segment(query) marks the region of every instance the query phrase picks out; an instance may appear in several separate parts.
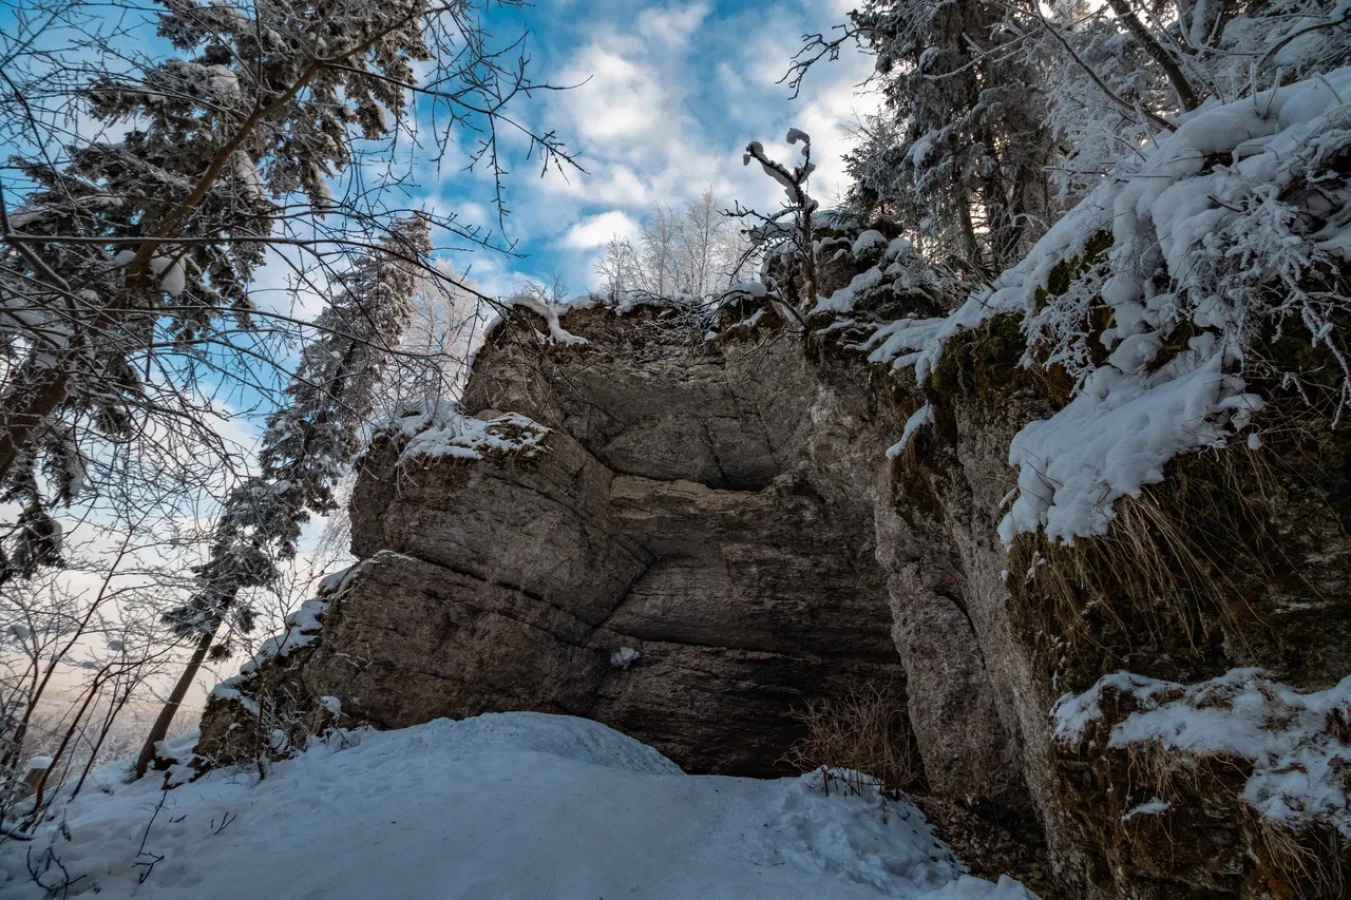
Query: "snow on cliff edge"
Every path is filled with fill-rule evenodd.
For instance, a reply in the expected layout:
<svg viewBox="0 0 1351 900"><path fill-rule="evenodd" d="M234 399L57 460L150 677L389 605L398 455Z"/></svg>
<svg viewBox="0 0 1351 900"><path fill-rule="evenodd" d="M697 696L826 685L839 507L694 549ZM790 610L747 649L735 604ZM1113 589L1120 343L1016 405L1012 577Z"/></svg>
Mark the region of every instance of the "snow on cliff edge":
<svg viewBox="0 0 1351 900"><path fill-rule="evenodd" d="M964 875L950 850L937 841L918 809L907 804L822 793L818 774L774 781L685 775L655 750L589 720L530 713L508 713L434 722L398 731L345 733L271 769L263 782L252 769L221 770L165 794L152 778L121 785L116 766L103 771L103 793L92 789L68 809L64 828L54 825L31 843L0 842L0 895L10 900L47 897L28 875L33 866L49 886L62 882L57 860L75 881L68 895L125 898L400 900L513 900L517 898L641 898L671 900L821 900L886 897L931 900L1036 900L1011 878L994 884Z"/></svg>
<svg viewBox="0 0 1351 900"><path fill-rule="evenodd" d="M1010 443L1009 464L1019 470L1018 490L998 527L1004 543L1041 529L1050 539L1068 541L1108 533L1116 501L1162 481L1167 463L1181 454L1221 447L1250 425L1263 403L1243 378L1252 336L1283 329L1302 335L1329 358L1328 369L1337 380L1334 421L1351 407L1351 356L1344 352L1350 304L1344 293L1319 287L1330 274L1351 266L1351 179L1345 169L1351 146L1351 66L1225 103L1209 102L1128 159L1050 228L1023 259L945 318L907 318L882 324L854 347L872 362L910 370L925 384L951 339L1005 313L1020 316L1029 351L1023 363L1062 367L1075 383L1075 398L1048 418L1030 423ZM859 294L887 285L883 261L817 307L848 316ZM1293 385L1311 373L1280 371Z"/></svg>

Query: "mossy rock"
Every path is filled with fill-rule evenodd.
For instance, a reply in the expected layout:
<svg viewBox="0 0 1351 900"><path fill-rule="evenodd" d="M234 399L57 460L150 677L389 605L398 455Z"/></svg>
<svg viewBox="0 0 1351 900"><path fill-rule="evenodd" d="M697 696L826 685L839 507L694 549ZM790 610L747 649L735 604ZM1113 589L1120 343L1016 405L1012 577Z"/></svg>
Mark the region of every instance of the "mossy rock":
<svg viewBox="0 0 1351 900"><path fill-rule="evenodd" d="M1351 541L1336 511L1337 495L1343 488L1347 434L1274 430L1263 446L1254 450L1242 441L1221 451L1185 455L1169 464L1164 482L1117 503L1110 533L1070 544L1052 544L1041 534L1020 536L1010 552L1008 585L1017 622L1059 690L1083 690L1106 672L1123 669L1183 683L1212 677L1237 666L1260 666L1295 686L1327 687L1351 671Z"/></svg>
<svg viewBox="0 0 1351 900"><path fill-rule="evenodd" d="M1114 244L1114 238L1110 230L1101 230L1092 236L1079 256L1063 260L1054 267L1048 277L1046 286L1038 289L1035 296L1035 311L1040 312L1055 298L1062 296L1069 291L1073 283L1096 268L1106 264L1108 252Z"/></svg>
<svg viewBox="0 0 1351 900"><path fill-rule="evenodd" d="M1049 411L1064 406L1071 398L1073 382L1059 365L1048 368L1025 364L1027 345L1022 313L1006 312L992 317L979 328L957 334L947 340L942 353L929 378L928 391L939 401L953 402L965 398L973 398L994 407L1016 394L1030 393L1049 404Z"/></svg>
<svg viewBox="0 0 1351 900"><path fill-rule="evenodd" d="M1167 749L1157 744L1113 745L1113 728L1140 707L1130 692L1108 687L1097 697L1100 714L1076 740L1055 743L1052 751L1057 802L1071 812L1086 836L1085 846L1098 849L1091 876L1104 895L1156 900L1329 900L1346 897L1351 881L1351 846L1330 826L1314 822L1294 828L1265 819L1242 799L1253 764L1248 759L1228 754L1195 755Z"/></svg>

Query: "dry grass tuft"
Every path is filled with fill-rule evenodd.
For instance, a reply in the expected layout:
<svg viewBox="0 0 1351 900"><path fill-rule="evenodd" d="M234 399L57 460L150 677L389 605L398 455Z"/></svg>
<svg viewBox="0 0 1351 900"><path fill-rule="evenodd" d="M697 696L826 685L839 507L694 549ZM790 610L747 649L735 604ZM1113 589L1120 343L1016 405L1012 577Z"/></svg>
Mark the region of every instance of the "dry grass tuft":
<svg viewBox="0 0 1351 900"><path fill-rule="evenodd" d="M1108 534L1070 544L1052 543L1041 533L1019 536L1010 552L1008 584L1026 628L1049 657L1060 661L1056 669L1062 688L1080 691L1106 671L1147 662L1171 667L1147 673L1183 682L1208 677L1232 666L1231 657L1249 658L1248 641L1268 641L1271 627L1259 608L1265 596L1283 594L1319 599L1319 591L1302 570L1300 561L1287 556L1284 538L1271 530L1289 504L1282 483L1291 479L1274 468L1272 451L1239 445L1216 452L1185 457L1172 467L1166 482L1116 502L1112 526Z"/></svg>
<svg viewBox="0 0 1351 900"><path fill-rule="evenodd" d="M1258 823L1256 852L1268 895L1283 900L1319 900L1351 896L1351 872L1348 868L1348 849L1345 841L1334 829L1306 830L1297 834L1280 823L1263 820Z"/></svg>
<svg viewBox="0 0 1351 900"><path fill-rule="evenodd" d="M924 787L923 767L908 720L903 691L895 686L869 687L851 690L842 697L812 701L794 716L806 726L806 735L787 753L786 761L803 772L824 768L853 770L874 777L885 791L915 791Z"/></svg>

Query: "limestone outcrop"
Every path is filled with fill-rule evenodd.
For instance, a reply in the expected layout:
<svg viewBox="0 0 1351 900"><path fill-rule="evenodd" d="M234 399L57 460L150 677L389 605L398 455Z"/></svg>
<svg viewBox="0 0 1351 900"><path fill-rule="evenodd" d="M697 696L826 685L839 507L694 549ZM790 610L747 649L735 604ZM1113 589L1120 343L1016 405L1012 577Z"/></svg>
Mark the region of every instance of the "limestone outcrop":
<svg viewBox="0 0 1351 900"><path fill-rule="evenodd" d="M1288 467L1237 470L1197 456L1181 464L1185 488L1139 498L1159 515L1133 534L1131 552L1154 552L1143 581L1120 568L1141 562L1108 540L1056 546L1027 534L1006 548L995 528L1016 480L1007 458L1012 435L1062 402L1064 387L1021 366L1023 336L1000 319L954 340L926 382L871 364L851 346L861 316L932 315L942 299L912 279L898 279L840 322L789 323L749 306L710 326L675 306L577 308L561 324L586 343L552 343L543 320L517 309L480 350L461 405L479 426L532 429L530 440L456 453L416 451L417 428L379 434L362 462L352 503L354 570L328 587L321 629L216 693L205 715L200 755L223 762L298 741L333 724L391 728L488 711L535 710L591 717L652 745L690 771L766 776L788 770L784 757L804 733L800 712L814 701L845 698L862 686L888 685L902 701L927 788L1048 851L1066 897L1283 897L1281 884L1316 883L1280 869L1265 829L1236 798L1191 797L1204 814L1178 820L1206 851L1169 855L1166 820L1141 815L1166 768L1141 766L1139 754L1107 748L1112 724L1136 708L1123 700L1071 740L1054 729L1057 700L1120 668L1191 683L1239 666L1261 666L1303 689L1328 688L1347 672L1350 550L1345 438L1295 436L1280 452L1315 439L1335 473ZM1285 553L1271 571L1216 574L1206 546L1183 547L1165 526L1195 515L1206 541L1227 541L1223 504L1204 506L1202 484L1238 486L1253 542L1286 528ZM824 277L838 288L877 260L836 253ZM895 441L924 403L934 411L902 448ZM1178 804L1193 783L1177 777Z"/></svg>
<svg viewBox="0 0 1351 900"><path fill-rule="evenodd" d="M654 745L689 770L746 774L785 772L784 755L803 732L797 715L809 701L840 696L861 685L914 686L909 706L929 727L917 734L929 782L951 794L974 793L1027 812L1026 792L962 598L896 544L890 487L885 454L896 424L861 385L831 385L787 330L768 331L749 341L711 342L659 306L620 316L605 308L566 315L566 327L588 343L576 347L549 346L529 313L515 313L479 354L462 406L481 420L514 411L549 429L537 454L472 460L449 456L402 457L405 439L382 434L364 459L353 501L353 552L363 560L327 613L322 637L288 675L294 697L336 697L347 720L395 728L440 716L523 708L591 716ZM933 633L945 642L941 653L899 655L895 650ZM627 647L639 655L630 665L611 665L611 657Z"/></svg>

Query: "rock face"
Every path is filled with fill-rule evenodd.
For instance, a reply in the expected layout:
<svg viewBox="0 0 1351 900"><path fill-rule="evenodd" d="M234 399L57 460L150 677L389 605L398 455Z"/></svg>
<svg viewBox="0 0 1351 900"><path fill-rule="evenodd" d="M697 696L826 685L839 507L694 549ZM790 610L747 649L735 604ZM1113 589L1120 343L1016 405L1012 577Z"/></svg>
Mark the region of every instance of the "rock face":
<svg viewBox="0 0 1351 900"><path fill-rule="evenodd" d="M314 732L337 699L343 723L401 727L440 717L525 709L588 716L649 743L690 771L763 776L791 771L783 757L804 732L799 713L812 701L844 698L861 687L889 686L904 696L927 783L938 795L980 799L1002 815L1035 824L1050 795L1044 779L1029 781L1024 747L1045 748L1049 698L1033 689L1000 608L1002 548L995 547L989 513L1011 482L994 449L971 463L984 493L949 511L943 526L964 535L962 543L937 542L905 514L886 451L905 419L903 411L852 372L836 381L787 329L764 331L747 340L710 342L651 308L625 316L596 308L567 314L564 327L588 342L581 346L549 346L535 317L517 311L479 354L461 406L481 420L518 412L549 429L537 453L469 460L448 456L402 457L406 438L380 435L363 461L352 503L353 553L363 560L331 598L319 641L256 672L288 710L284 725ZM216 700L205 717L200 752L220 760L248 754L250 739L233 704ZM625 647L638 655L621 666Z"/></svg>
<svg viewBox="0 0 1351 900"><path fill-rule="evenodd" d="M587 715L653 744L690 770L760 774L784 769L780 760L801 731L791 714L810 698L827 697L861 683L903 681L904 674L891 642L885 578L874 552L870 506L845 487L801 471L800 449L808 438L815 385L792 343L729 352L676 342L670 330L598 311L569 317L568 326L591 342L579 351L544 351L531 321L517 320L480 354L463 405L483 417L510 409L551 428L537 457L495 463L430 457L398 464L398 442L382 440L368 458L356 496L355 554L375 561L380 587L354 586L342 606L363 628L384 627L352 612L375 589L390 621L433 624L432 646L405 647L364 634L341 645L365 645L370 667L355 675L335 671L331 686L352 716L392 726L500 709L524 708ZM609 658L626 647L639 653L636 662L619 668ZM329 631L321 655L340 643Z"/></svg>
<svg viewBox="0 0 1351 900"><path fill-rule="evenodd" d="M623 317L601 308L570 313L565 327L589 342L581 347L547 346L533 317L517 312L479 354L462 406L481 419L517 412L550 429L537 455L479 460L427 456L401 460L403 439L382 435L365 457L353 502L353 552L363 560L327 613L321 640L277 674L292 698L336 697L347 720L391 727L494 710L529 709L589 716L654 745L690 771L761 775L787 771L783 756L804 732L798 714L810 701L842 697L864 685L905 689L928 782L945 794L977 794L1023 814L1031 810L1017 759L952 566L934 571L900 538L884 449L895 439L896 411L883 411L863 386L831 385L788 331L768 331L752 341L708 342L654 308ZM213 742L214 716L208 713L203 749L227 757L228 732ZM896 653L928 640L940 652ZM610 663L626 647L639 654L631 664Z"/></svg>
<svg viewBox="0 0 1351 900"><path fill-rule="evenodd" d="M388 727L494 710L530 709L590 716L653 744L689 770L759 775L786 771L782 758L803 731L795 715L810 700L838 696L862 684L904 684L905 670L892 642L887 577L875 550L870 470L851 459L858 430L870 428L863 408L841 427L838 399L817 380L797 344L784 338L761 345L708 345L645 313L623 320L604 310L569 315L567 326L590 342L580 349L545 348L530 317L518 316L481 352L462 405L484 418L509 409L550 428L538 455L481 461L431 456L400 462L401 441L381 437L367 456L353 501L354 553L365 560L326 617L323 637L299 670L304 695L337 697L347 717ZM611 665L611 656L627 647L639 654L628 666Z"/></svg>
<svg viewBox="0 0 1351 900"><path fill-rule="evenodd" d="M1325 490L1283 491L1287 476L1270 472L1254 519L1317 522L1288 541L1300 578L1227 579L1261 620L1213 613L1182 584L1094 581L1120 563L1087 550L1000 544L995 526L1015 477L1006 460L1011 436L1055 404L1055 388L1020 369L1021 341L995 327L959 338L923 387L868 364L847 348L849 329L744 328L712 341L670 309L651 307L621 315L608 308L574 309L561 323L585 345L550 344L543 321L519 310L493 335L478 357L461 406L480 421L518 413L548 429L530 453L484 452L481 459L408 453L407 435L380 435L362 462L352 505L353 552L363 561L330 591L321 634L296 651L268 660L209 704L198 753L222 761L249 756L281 730L293 741L333 723L395 727L488 711L535 710L591 717L656 747L689 771L768 776L788 770L784 756L803 735L802 709L882 684L902 697L927 786L1046 846L1068 897L1280 897L1258 844L1266 832L1235 802L1193 824L1205 853L1177 854L1122 816L1133 796L1153 789L1131 753L1105 752L1103 742L1056 743L1049 714L1060 695L1123 667L1178 680L1206 678L1237 665L1264 665L1300 687L1327 687L1346 671L1351 545ZM886 452L926 398L937 414L894 460ZM1327 628L1309 637L1307 621L1274 617L1279 603L1301 617L1312 596ZM1066 596L1082 617L1116 597L1118 617L1106 623L1065 618ZM1144 607L1175 588L1181 626Z"/></svg>

